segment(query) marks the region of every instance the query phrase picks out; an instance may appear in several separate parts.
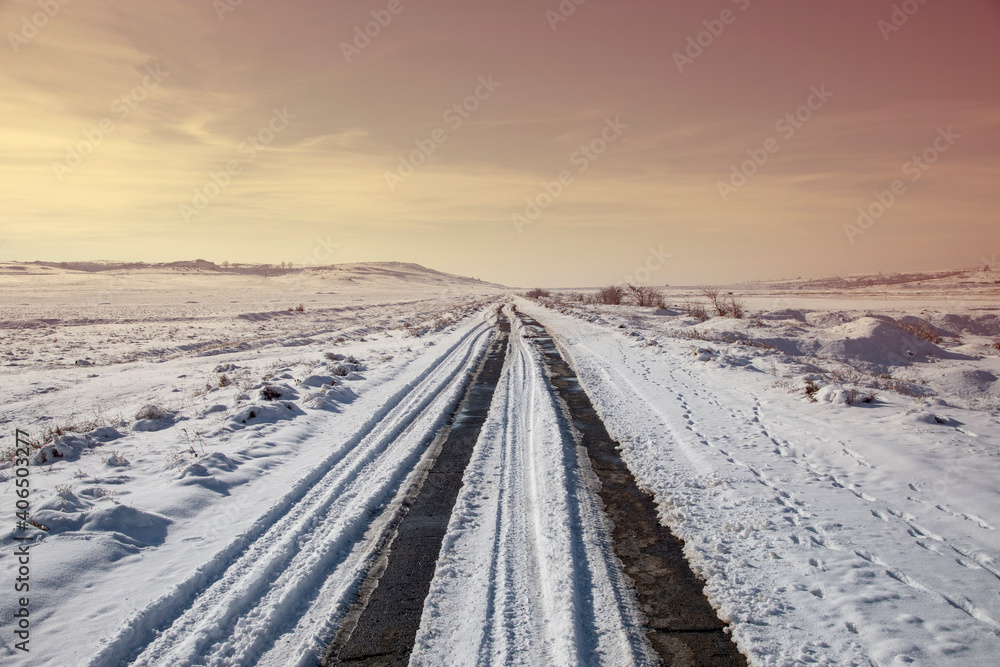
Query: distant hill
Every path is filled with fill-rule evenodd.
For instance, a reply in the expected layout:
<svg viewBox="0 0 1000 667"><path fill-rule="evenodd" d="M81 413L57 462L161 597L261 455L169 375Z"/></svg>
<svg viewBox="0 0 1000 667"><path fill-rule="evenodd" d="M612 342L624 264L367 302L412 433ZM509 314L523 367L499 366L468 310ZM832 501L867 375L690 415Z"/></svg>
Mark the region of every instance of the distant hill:
<svg viewBox="0 0 1000 667"><path fill-rule="evenodd" d="M183 273L270 276L274 277L303 275L322 276L342 282L362 284L402 282L429 285L467 286L482 289L508 289L504 286L468 277L445 273L415 263L395 262L368 262L302 267L262 264L219 264L203 259L195 259L162 263L122 262L100 260L69 262L0 262L0 275L50 274L63 272L76 273L97 273L130 271L148 273Z"/></svg>
<svg viewBox="0 0 1000 667"><path fill-rule="evenodd" d="M942 289L960 286L983 286L1000 284L1000 267L990 267L985 268L930 272L898 273L885 273L837 276L814 279L795 279L771 281L758 281L743 283L738 287L767 290L784 289L819 291L839 291L862 290L875 288L916 289Z"/></svg>

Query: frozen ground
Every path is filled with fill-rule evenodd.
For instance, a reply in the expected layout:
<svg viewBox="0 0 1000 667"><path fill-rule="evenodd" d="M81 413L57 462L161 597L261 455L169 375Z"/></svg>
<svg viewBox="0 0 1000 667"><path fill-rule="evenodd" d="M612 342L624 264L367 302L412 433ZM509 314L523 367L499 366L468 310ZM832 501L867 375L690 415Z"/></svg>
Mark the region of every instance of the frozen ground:
<svg viewBox="0 0 1000 667"><path fill-rule="evenodd" d="M760 317L696 319L680 315L682 308L659 310L554 303L522 306L555 334L641 484L655 493L664 519L685 541L690 562L708 580L707 590L722 617L732 622L737 642L755 664L992 665L1000 648L1000 401L1000 351L992 344L1000 332L1000 301L993 273L977 285L948 284L920 290L892 287L855 294L834 290L797 297L795 289L746 294L749 309ZM909 322L928 324L941 340L934 344L899 326ZM673 295L676 306L697 297L690 293Z"/></svg>
<svg viewBox="0 0 1000 667"><path fill-rule="evenodd" d="M226 275L196 270L127 270L113 275L3 264L0 268L0 387L5 392L0 449L12 446L14 427L54 438L34 455L32 509L38 540L31 557L32 654L20 656L6 627L0 639L0 655L14 664L307 664L338 623L369 563L382 520L422 461L421 441L437 429L488 337L499 289L405 265L363 265L311 277ZM998 427L1000 299L993 275L954 275L910 285L768 285L743 288L751 318L697 320L674 308L659 310L517 300L558 340L640 483L655 493L664 520L686 541L686 552L739 645L755 664L989 665L1000 648L1000 431ZM635 633L637 615L604 538L584 466L553 426L554 403L544 388L544 369L518 330L512 334L507 366L468 471L425 608L414 664L644 663L649 650ZM0 579L13 581L14 496L9 461L0 468ZM13 596L1 597L0 618L11 618ZM670 295L679 307L691 292Z"/></svg>

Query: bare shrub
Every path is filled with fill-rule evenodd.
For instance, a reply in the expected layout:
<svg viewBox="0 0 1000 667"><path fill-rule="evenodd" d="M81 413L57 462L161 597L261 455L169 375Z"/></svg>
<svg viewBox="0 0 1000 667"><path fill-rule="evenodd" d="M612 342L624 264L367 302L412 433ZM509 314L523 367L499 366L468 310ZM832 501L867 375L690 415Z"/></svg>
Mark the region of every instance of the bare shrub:
<svg viewBox="0 0 1000 667"><path fill-rule="evenodd" d="M992 344L991 344L994 349L1000 350L1000 337L997 337L992 340Z"/></svg>
<svg viewBox="0 0 1000 667"><path fill-rule="evenodd" d="M261 391L260 397L265 400L272 401L276 400L282 396L282 391L270 385L266 385Z"/></svg>
<svg viewBox="0 0 1000 667"><path fill-rule="evenodd" d="M875 377L875 385L879 390L886 391L890 391L902 395L914 397L918 397L926 395L927 391L919 386L901 379L894 378L887 374L881 374Z"/></svg>
<svg viewBox="0 0 1000 667"><path fill-rule="evenodd" d="M693 328L668 332L668 334L677 338L692 340L699 340L708 342L712 342L713 339L697 329Z"/></svg>
<svg viewBox="0 0 1000 667"><path fill-rule="evenodd" d="M731 295L730 294L725 305L728 314L735 319L742 319L744 315L744 303L742 299Z"/></svg>
<svg viewBox="0 0 1000 667"><path fill-rule="evenodd" d="M662 294L654 288L640 285L626 284L625 286L628 296L636 306L643 307L663 307L664 303Z"/></svg>
<svg viewBox="0 0 1000 667"><path fill-rule="evenodd" d="M135 416L135 420L154 420L163 419L169 417L170 413L165 410L160 406L152 404L147 404L138 411Z"/></svg>
<svg viewBox="0 0 1000 667"><path fill-rule="evenodd" d="M876 401L877 397L874 391L862 391L852 388L847 393L845 400L848 405L853 405L859 403L863 403L870 404Z"/></svg>
<svg viewBox="0 0 1000 667"><path fill-rule="evenodd" d="M815 396L819 389L818 385L812 380L807 380L804 386L804 391L808 399L812 402L817 402L817 398Z"/></svg>
<svg viewBox="0 0 1000 667"><path fill-rule="evenodd" d="M728 313L728 305L725 296L718 288L710 287L704 287L700 288L701 294L706 298L714 309L717 315L724 316Z"/></svg>
<svg viewBox="0 0 1000 667"><path fill-rule="evenodd" d="M625 295L625 291L621 286L613 285L604 288L599 291L595 297L597 303L608 305L621 305Z"/></svg>
<svg viewBox="0 0 1000 667"><path fill-rule="evenodd" d="M550 291L540 288L535 288L526 293L527 298L547 298L551 296Z"/></svg>
<svg viewBox="0 0 1000 667"><path fill-rule="evenodd" d="M918 338L933 344L938 344L942 342L942 338L931 325L925 322L918 323L899 323L900 327Z"/></svg>
<svg viewBox="0 0 1000 667"><path fill-rule="evenodd" d="M705 307L705 305L699 302L695 302L685 301L685 302L682 308L685 315L699 319L703 322L709 319L709 316Z"/></svg>

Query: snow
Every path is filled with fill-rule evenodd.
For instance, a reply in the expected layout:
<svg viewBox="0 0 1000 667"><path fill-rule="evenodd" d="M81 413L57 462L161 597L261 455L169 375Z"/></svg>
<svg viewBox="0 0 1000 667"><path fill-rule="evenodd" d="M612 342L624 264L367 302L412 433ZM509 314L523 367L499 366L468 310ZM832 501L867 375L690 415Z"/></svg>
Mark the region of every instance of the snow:
<svg viewBox="0 0 1000 667"><path fill-rule="evenodd" d="M297 654L309 662L372 560L367 540L425 453L420 443L437 429L472 359L488 340L491 287L470 291L467 280L431 288L409 273L366 290L355 285L347 296L325 295L303 312L274 311L260 319L254 277L244 277L241 289L230 276L162 272L141 276L136 290L115 293L120 305L94 309L98 325L73 314L105 277L62 272L71 289L36 289L29 283L5 284L1 384L7 396L0 418L11 432L2 434L0 449L10 447L15 426L39 438L48 430L57 431L32 468L32 519L43 527L31 552L32 653L16 652L10 635L3 633L0 661L30 665L115 664L126 658L153 664L291 664ZM15 526L10 462L0 468L2 526ZM17 565L9 528L0 539L0 577L9 582ZM94 365L82 369L68 351L83 349ZM314 275L298 289L314 292L324 278ZM3 595L0 613L9 619L14 599ZM199 304L177 303L192 291L197 291ZM163 303L145 302L153 294Z"/></svg>
<svg viewBox="0 0 1000 667"><path fill-rule="evenodd" d="M525 341L521 320L512 315L513 328L504 370L469 467L445 539L411 660L412 665L520 664L527 665L656 665L644 640L634 598L623 582L623 574L612 552L605 523L587 477L589 463L559 419L560 408L545 377L539 353Z"/></svg>
<svg viewBox="0 0 1000 667"><path fill-rule="evenodd" d="M752 664L902 664L953 665L992 664L1000 645L1000 505L995 481L1000 470L1000 436L996 398L969 391L970 386L991 387L999 359L967 330L945 350L929 348L902 367L924 396L915 396L879 389L873 403L844 400L850 389L869 391L878 378L859 369L870 363L875 371L898 365L892 322L844 311L771 314L762 328L745 321L714 319L704 324L627 308L561 305L549 309L521 301L517 305L550 329L572 364L641 485L654 492L664 521L686 542L686 555L707 582L706 592ZM853 373L844 386L828 371L843 368ZM806 379L818 388L812 401L801 388ZM951 313L953 322L974 319L970 314ZM710 346L692 344L700 339L714 339ZM761 345L780 338L783 345Z"/></svg>
<svg viewBox="0 0 1000 667"><path fill-rule="evenodd" d="M403 264L366 264L264 277L191 262L168 267L0 265L0 423L0 454L9 453L15 426L47 440L32 462L32 518L39 526L31 553L32 654L21 655L8 632L0 633L0 660L6 664L308 665L339 624L374 560L373 546L427 459L426 442L441 428L491 334L495 305L508 297L498 287ZM654 494L662 518L681 539L713 605L753 664L986 665L1000 651L1000 364L997 271L932 276L743 286L748 317L701 320L683 315L682 300L697 298L696 290L675 291L663 310L516 300L517 306L546 326L573 367L640 484ZM411 664L652 664L633 593L614 556L590 467L562 422L542 361L515 320L503 374L453 513L425 609ZM13 581L14 496L9 456L0 456L0 580ZM0 595L0 616L10 618L15 600Z"/></svg>

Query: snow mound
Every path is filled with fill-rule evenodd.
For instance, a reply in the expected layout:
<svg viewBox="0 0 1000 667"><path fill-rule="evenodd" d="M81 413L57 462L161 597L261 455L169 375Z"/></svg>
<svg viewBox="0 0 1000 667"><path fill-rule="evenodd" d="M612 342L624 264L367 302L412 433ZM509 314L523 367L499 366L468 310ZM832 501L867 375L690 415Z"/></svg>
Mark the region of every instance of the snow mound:
<svg viewBox="0 0 1000 667"><path fill-rule="evenodd" d="M917 410L907 414L906 419L917 424L928 424L937 426L960 427L962 423L950 417L924 410Z"/></svg>
<svg viewBox="0 0 1000 667"><path fill-rule="evenodd" d="M173 522L166 517L129 506L116 505L112 507L91 512L81 528L85 530L111 532L117 540L136 547L158 546L166 540L168 526Z"/></svg>
<svg viewBox="0 0 1000 667"><path fill-rule="evenodd" d="M830 384L820 388L814 393L814 397L817 402L838 405L851 405L870 404L875 401L875 397L873 393L868 393L852 388L847 388L837 384Z"/></svg>
<svg viewBox="0 0 1000 667"><path fill-rule="evenodd" d="M93 441L84 436L72 434L56 437L52 442L41 447L32 458L33 465L41 465L53 462L57 460L74 461L78 459L81 452L93 446Z"/></svg>
<svg viewBox="0 0 1000 667"><path fill-rule="evenodd" d="M120 454L116 452L107 458L104 463L104 468L115 468L128 467L131 465L130 461Z"/></svg>
<svg viewBox="0 0 1000 667"><path fill-rule="evenodd" d="M100 442L107 442L119 439L124 436L118 430L112 427L100 427L89 433L89 437Z"/></svg>
<svg viewBox="0 0 1000 667"><path fill-rule="evenodd" d="M960 358L960 355L947 352L939 346L917 337L902 328L891 318L883 316L867 316L835 327L828 331L830 339L820 343L817 353L821 356L839 360L860 362L879 369L884 369L891 366L905 366L913 362L927 361L930 357L943 358Z"/></svg>
<svg viewBox="0 0 1000 667"><path fill-rule="evenodd" d="M245 426L278 422L284 420L290 420L305 413L294 403L286 401L276 401L269 404L251 405L244 408L232 416L229 423L235 428L241 428Z"/></svg>
<svg viewBox="0 0 1000 667"><path fill-rule="evenodd" d="M340 412L340 405L351 402L357 398L357 394L349 387L338 385L325 390L314 392L306 396L304 403L305 407L312 409Z"/></svg>
<svg viewBox="0 0 1000 667"><path fill-rule="evenodd" d="M693 355L697 361L707 362L715 359L718 354L717 352L710 348L698 348L694 350Z"/></svg>
<svg viewBox="0 0 1000 667"><path fill-rule="evenodd" d="M941 318L942 325L951 330L963 333L982 336L993 336L1000 335L1000 317L992 314L977 316L964 314L948 313Z"/></svg>
<svg viewBox="0 0 1000 667"><path fill-rule="evenodd" d="M203 466L208 469L218 472L232 472L236 470L238 466L232 459L221 452L213 452L213 453L200 457L198 461Z"/></svg>
<svg viewBox="0 0 1000 667"><path fill-rule="evenodd" d="M288 385L283 384L264 384L261 388L259 394L260 401L288 401L297 399L299 396L297 391Z"/></svg>
<svg viewBox="0 0 1000 667"><path fill-rule="evenodd" d="M159 431L173 426L175 422L175 413L153 404L147 404L136 413L135 417L136 421L131 426L131 431L143 431L148 432Z"/></svg>
<svg viewBox="0 0 1000 667"><path fill-rule="evenodd" d="M941 373L936 384L949 394L958 396L980 394L997 394L1000 390L1000 386L997 375L989 371L981 369L965 369L957 368L947 370Z"/></svg>
<svg viewBox="0 0 1000 667"><path fill-rule="evenodd" d="M333 376L327 375L320 375L314 374L302 379L300 384L307 387L321 387L325 385L333 386L335 383Z"/></svg>
<svg viewBox="0 0 1000 667"><path fill-rule="evenodd" d="M214 452L199 458L195 461L184 466L176 479L183 485L198 485L227 496L232 483L218 479L216 475L235 471L238 465L223 453L219 452Z"/></svg>
<svg viewBox="0 0 1000 667"><path fill-rule="evenodd" d="M78 497L69 488L63 488L55 496L40 503L32 513L32 520L37 523L48 528L48 533L53 534L66 531L80 530L86 517L86 511L90 505Z"/></svg>

